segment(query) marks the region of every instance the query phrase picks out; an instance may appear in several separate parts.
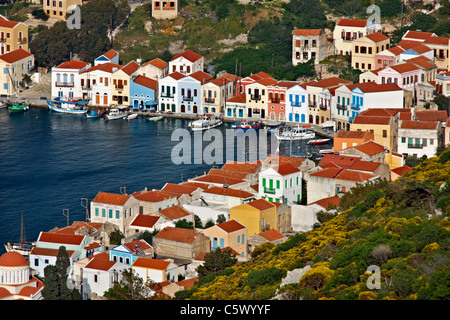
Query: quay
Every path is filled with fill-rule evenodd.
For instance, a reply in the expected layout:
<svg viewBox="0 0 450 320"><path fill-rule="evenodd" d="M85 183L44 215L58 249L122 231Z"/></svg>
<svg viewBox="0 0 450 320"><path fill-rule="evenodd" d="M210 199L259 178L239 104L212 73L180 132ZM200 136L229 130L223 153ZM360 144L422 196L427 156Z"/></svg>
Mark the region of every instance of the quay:
<svg viewBox="0 0 450 320"><path fill-rule="evenodd" d="M141 111L135 112L140 116L144 117L151 116L162 116L166 118L184 119L189 120L194 120L199 119L199 115L190 114L186 114L166 112L163 113L159 112ZM336 132L332 130L328 130L320 125L314 124L305 123L289 122L282 122L286 126L294 126L298 125L303 126L311 126L315 131L317 135L324 138L328 138L332 139L336 136ZM41 98L25 98L31 107L44 108L48 109L47 100L46 96ZM222 115L221 118L224 123L233 123L239 121L245 120L251 122L257 121L261 121L261 119L255 118L229 118ZM8 102L12 103L24 99L24 98L15 98L11 97L4 102ZM91 106L92 108L97 109L101 109L106 110L110 109L110 107Z"/></svg>

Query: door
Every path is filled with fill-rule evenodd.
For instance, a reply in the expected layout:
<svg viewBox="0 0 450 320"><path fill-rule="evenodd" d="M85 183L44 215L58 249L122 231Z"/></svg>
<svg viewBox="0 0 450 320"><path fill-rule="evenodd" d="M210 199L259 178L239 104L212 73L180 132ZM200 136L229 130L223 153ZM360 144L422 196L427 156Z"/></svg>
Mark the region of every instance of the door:
<svg viewBox="0 0 450 320"><path fill-rule="evenodd" d="M299 95L295 95L295 105L298 106L299 106Z"/></svg>
<svg viewBox="0 0 450 320"><path fill-rule="evenodd" d="M250 107L248 110L248 117L252 117L252 110Z"/></svg>
<svg viewBox="0 0 450 320"><path fill-rule="evenodd" d="M108 105L108 96L105 92L103 98L103 103L104 105Z"/></svg>
<svg viewBox="0 0 450 320"><path fill-rule="evenodd" d="M99 105L100 103L100 97L99 93L96 93L95 100L96 104Z"/></svg>
<svg viewBox="0 0 450 320"><path fill-rule="evenodd" d="M185 106L186 105L182 104L180 109L181 111L181 113L185 113Z"/></svg>
<svg viewBox="0 0 450 320"><path fill-rule="evenodd" d="M261 109L261 114L260 112L261 118L261 119L265 119L265 110L263 109Z"/></svg>
<svg viewBox="0 0 450 320"><path fill-rule="evenodd" d="M299 122L299 114L296 113L295 116L295 122Z"/></svg>
<svg viewBox="0 0 450 320"><path fill-rule="evenodd" d="M194 114L198 113L198 108L195 104L193 107L193 112Z"/></svg>

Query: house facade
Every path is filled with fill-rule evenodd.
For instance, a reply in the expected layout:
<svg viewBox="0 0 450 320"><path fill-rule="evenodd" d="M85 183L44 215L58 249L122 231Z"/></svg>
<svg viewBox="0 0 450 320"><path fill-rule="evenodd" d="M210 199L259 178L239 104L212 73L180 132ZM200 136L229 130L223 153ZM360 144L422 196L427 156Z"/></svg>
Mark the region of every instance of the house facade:
<svg viewBox="0 0 450 320"><path fill-rule="evenodd" d="M268 87L276 83L277 80L270 78L266 78L254 82L246 86L246 102L248 113L248 117L260 119L264 119L268 118L268 102L269 98Z"/></svg>
<svg viewBox="0 0 450 320"><path fill-rule="evenodd" d="M226 106L225 117L227 118L231 118L237 120L248 117L248 111L246 103L246 95L245 93L241 93L239 94L234 96L226 101Z"/></svg>
<svg viewBox="0 0 450 320"><path fill-rule="evenodd" d="M208 81L202 85L201 108L203 114L214 113L225 113L225 108L226 102L228 99L233 97L235 92L234 83L226 77L223 76L216 79Z"/></svg>
<svg viewBox="0 0 450 320"><path fill-rule="evenodd" d="M158 82L152 78L146 77L142 75L135 76L137 77L132 77L130 81L130 106L135 109L144 110L156 111L158 106L157 96L158 97L157 91L158 89Z"/></svg>
<svg viewBox="0 0 450 320"><path fill-rule="evenodd" d="M264 199L259 199L231 208L230 213L230 220L235 220L246 227L248 236L252 236L254 234L258 234L265 230L272 228L274 229L278 229L277 220L277 207L275 204Z"/></svg>
<svg viewBox="0 0 450 320"><path fill-rule="evenodd" d="M139 71L138 69L138 74L152 79L157 81L167 76L169 72L169 67L168 63L158 58L156 58L152 60L147 62L140 66Z"/></svg>
<svg viewBox="0 0 450 320"><path fill-rule="evenodd" d="M226 222L218 224L209 228L208 228L203 231L204 235L210 239L211 243L211 251L215 250L218 248L222 249L228 247L232 249L238 253L243 257L247 257L247 228L236 220L231 220Z"/></svg>
<svg viewBox="0 0 450 320"><path fill-rule="evenodd" d="M423 44L432 49L434 53L434 62L439 69L449 69L450 65L449 66L450 37L440 37L435 36L427 38L423 42Z"/></svg>
<svg viewBox="0 0 450 320"><path fill-rule="evenodd" d="M50 18L54 18L66 21L68 17L68 13L72 11L74 6L80 6L83 4L83 0L43 0L42 4L43 6L42 8Z"/></svg>
<svg viewBox="0 0 450 320"><path fill-rule="evenodd" d="M195 72L199 71L203 71L204 67L204 57L190 50L188 50L174 56L169 62L169 72L171 73L178 72L184 75L189 75Z"/></svg>
<svg viewBox="0 0 450 320"><path fill-rule="evenodd" d="M82 99L81 92L82 92L81 88L80 73L92 66L88 63L79 61L68 61L56 66L51 69L51 95L53 99L57 97L64 99Z"/></svg>
<svg viewBox="0 0 450 320"><path fill-rule="evenodd" d="M20 91L20 87L23 83L25 75L29 75L29 72L33 69L34 65L34 55L23 49L18 49L7 53L0 55L0 95L9 96L14 95Z"/></svg>
<svg viewBox="0 0 450 320"><path fill-rule="evenodd" d="M406 63L401 63L391 66L389 66L379 71L378 72L379 84L391 83L395 83L401 88L405 90L414 91L416 84L421 81L421 69L416 65L411 63L405 62Z"/></svg>
<svg viewBox="0 0 450 320"><path fill-rule="evenodd" d="M109 261L117 261L126 265L131 266L134 262L134 261L140 257L152 258L154 251L152 246L148 244L145 240L139 239L141 240L137 240L121 244L114 247L109 250Z"/></svg>
<svg viewBox="0 0 450 320"><path fill-rule="evenodd" d="M450 71L446 71L448 72L443 72L436 75L436 90L438 93L448 97L450 96Z"/></svg>
<svg viewBox="0 0 450 320"><path fill-rule="evenodd" d="M171 261L167 261L155 259L139 258L132 264L131 268L135 273L139 277L147 284L156 283L160 283L166 281L174 282L178 281L178 265Z"/></svg>
<svg viewBox="0 0 450 320"><path fill-rule="evenodd" d="M304 63L312 59L316 65L327 57L327 41L326 36L324 30L320 29L294 29L292 33L293 37L292 59L292 63L295 67L299 63Z"/></svg>
<svg viewBox="0 0 450 320"><path fill-rule="evenodd" d="M302 187L302 171L291 164L284 164L277 167L270 167L259 173L259 196L272 202L281 203L292 205L292 203L301 202L302 194L301 195Z"/></svg>
<svg viewBox="0 0 450 320"><path fill-rule="evenodd" d="M151 14L152 12L152 17L159 20L166 19L175 19L177 16L180 9L180 6L181 0L152 0L152 7Z"/></svg>
<svg viewBox="0 0 450 320"><path fill-rule="evenodd" d="M360 71L375 70L376 68L376 54L381 52L390 47L390 41L388 37L379 32L375 32L352 41L352 49L351 62L352 68L362 70Z"/></svg>
<svg viewBox="0 0 450 320"><path fill-rule="evenodd" d="M302 86L298 84L291 86L290 87L289 82L286 86L286 100L285 109L286 121L293 122L307 123L308 119L308 97L306 89Z"/></svg>
<svg viewBox="0 0 450 320"><path fill-rule="evenodd" d="M162 112L180 113L179 98L178 99L179 91L179 85L178 81L186 76L178 72L174 72L165 77L158 81L158 110Z"/></svg>
<svg viewBox="0 0 450 320"><path fill-rule="evenodd" d="M405 155L412 155L418 158L425 156L429 158L435 156L437 147L443 143L442 138L442 128L439 121L423 121L401 120L398 129L398 153Z"/></svg>
<svg viewBox="0 0 450 320"><path fill-rule="evenodd" d="M395 47L389 48L384 50L380 52L375 55L375 67L374 69L376 70L387 67L387 66L391 66L400 62L400 55L404 50L397 46Z"/></svg>
<svg viewBox="0 0 450 320"><path fill-rule="evenodd" d="M202 71L197 71L190 74L178 80L178 102L180 113L191 114L202 114L201 105L202 107L202 87L207 83L213 79L213 77L206 73Z"/></svg>
<svg viewBox="0 0 450 320"><path fill-rule="evenodd" d="M130 88L132 79L136 77L139 66L135 61L131 61L118 70L114 72L111 76L110 83L111 89L111 106L115 106L120 105L130 106Z"/></svg>
<svg viewBox="0 0 450 320"><path fill-rule="evenodd" d="M1 55L20 49L22 49L28 52L29 50L29 43L28 26L21 22L11 21L4 17L5 16L0 16L0 53Z"/></svg>
<svg viewBox="0 0 450 320"><path fill-rule="evenodd" d="M335 49L336 54L345 55L350 55L352 51L352 41L366 36L370 34L381 30L381 26L376 24L372 21L364 20L360 20L341 18L337 23L333 32L333 36Z"/></svg>

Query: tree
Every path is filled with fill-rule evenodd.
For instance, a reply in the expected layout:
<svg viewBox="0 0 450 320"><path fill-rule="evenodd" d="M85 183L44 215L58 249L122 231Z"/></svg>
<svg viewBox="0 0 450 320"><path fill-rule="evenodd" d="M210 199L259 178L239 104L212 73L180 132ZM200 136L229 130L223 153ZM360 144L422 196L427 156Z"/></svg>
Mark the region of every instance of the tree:
<svg viewBox="0 0 450 320"><path fill-rule="evenodd" d="M78 290L75 288L72 289L68 287L68 271L70 267L70 259L66 250L64 246L59 247L56 263L55 265L49 265L45 267L44 272L44 283L45 287L42 291L42 295L44 298L44 300L81 300L81 296Z"/></svg>
<svg viewBox="0 0 450 320"><path fill-rule="evenodd" d="M230 248L222 250L218 247L217 249L205 255L204 259L205 263L201 266L198 267L198 273L200 277L202 277L213 273L217 273L230 267L235 265L238 259L232 254Z"/></svg>
<svg viewBox="0 0 450 320"><path fill-rule="evenodd" d="M389 245L383 244L381 244L377 246L372 250L372 256L378 261L380 265L382 265L387 262L392 253L392 251Z"/></svg>
<svg viewBox="0 0 450 320"><path fill-rule="evenodd" d="M115 229L110 235L110 243L116 245L122 244L121 243L121 239L123 239L125 237L123 233L118 229Z"/></svg>
<svg viewBox="0 0 450 320"><path fill-rule="evenodd" d="M221 215L218 215L216 222L216 224L218 224L226 222L226 219L224 215L223 214L219 214Z"/></svg>
<svg viewBox="0 0 450 320"><path fill-rule="evenodd" d="M39 19L43 21L47 21L49 19L49 15L47 15L45 11L41 8L37 8L32 11L33 18Z"/></svg>
<svg viewBox="0 0 450 320"><path fill-rule="evenodd" d="M114 283L113 287L106 291L105 290L104 296L111 300L142 300L148 297L149 291L148 287L144 284L142 278L136 275L131 268L129 269L124 269L122 272L122 276L120 281Z"/></svg>
<svg viewBox="0 0 450 320"><path fill-rule="evenodd" d="M194 223L190 221L189 222L185 219L183 219L176 221L175 226L175 227L180 228L190 229L194 229Z"/></svg>

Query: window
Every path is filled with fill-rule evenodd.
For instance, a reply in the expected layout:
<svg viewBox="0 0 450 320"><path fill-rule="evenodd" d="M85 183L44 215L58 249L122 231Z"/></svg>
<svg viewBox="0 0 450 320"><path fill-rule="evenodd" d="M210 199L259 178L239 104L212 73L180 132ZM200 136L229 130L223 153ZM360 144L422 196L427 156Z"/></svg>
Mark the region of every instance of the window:
<svg viewBox="0 0 450 320"><path fill-rule="evenodd" d="M387 130L383 130L383 138L386 138L387 136Z"/></svg>
<svg viewBox="0 0 450 320"><path fill-rule="evenodd" d="M102 217L106 217L106 209L103 208L102 211Z"/></svg>
<svg viewBox="0 0 450 320"><path fill-rule="evenodd" d="M404 137L401 138L401 143L406 143L406 138Z"/></svg>
<svg viewBox="0 0 450 320"><path fill-rule="evenodd" d="M116 215L116 219L119 219L120 217L120 211L118 210L115 211Z"/></svg>
<svg viewBox="0 0 450 320"><path fill-rule="evenodd" d="M430 139L430 145L434 145L434 139Z"/></svg>
<svg viewBox="0 0 450 320"><path fill-rule="evenodd" d="M280 180L276 180L276 188L279 189L280 189Z"/></svg>
<svg viewBox="0 0 450 320"><path fill-rule="evenodd" d="M109 218L112 218L113 216L113 210L111 209L109 209Z"/></svg>
<svg viewBox="0 0 450 320"><path fill-rule="evenodd" d="M241 238L242 242L240 243L244 244L245 242L245 234L243 234Z"/></svg>
<svg viewBox="0 0 450 320"><path fill-rule="evenodd" d="M95 216L97 216L98 218L99 214L99 208L95 208Z"/></svg>
<svg viewBox="0 0 450 320"><path fill-rule="evenodd" d="M98 276L96 275L94 275L94 282L97 283L98 281Z"/></svg>
<svg viewBox="0 0 450 320"><path fill-rule="evenodd" d="M35 264L35 266L39 266L39 262L38 258L35 258L34 266Z"/></svg>

